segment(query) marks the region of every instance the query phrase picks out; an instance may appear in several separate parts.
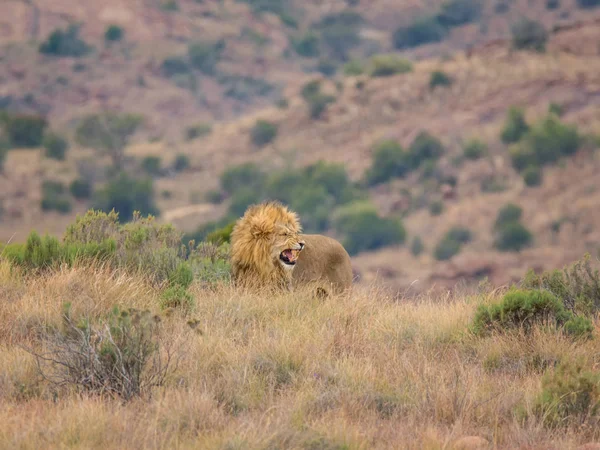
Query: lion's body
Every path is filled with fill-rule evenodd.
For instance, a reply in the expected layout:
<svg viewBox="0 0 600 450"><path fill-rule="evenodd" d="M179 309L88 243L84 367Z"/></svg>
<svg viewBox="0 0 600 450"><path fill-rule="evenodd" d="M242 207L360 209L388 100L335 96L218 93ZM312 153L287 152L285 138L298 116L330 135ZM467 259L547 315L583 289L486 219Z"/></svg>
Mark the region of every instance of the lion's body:
<svg viewBox="0 0 600 450"><path fill-rule="evenodd" d="M236 223L231 235L231 266L233 282L240 286L260 288L291 289L311 282L326 292L343 292L351 287L353 276L349 255L340 243L333 239L322 235L301 235L301 228L297 214L276 202L270 202L251 206Z"/></svg>
<svg viewBox="0 0 600 450"><path fill-rule="evenodd" d="M329 237L321 235L312 235L306 234L301 237L306 244L299 256L297 264L292 273L293 283L294 286L314 282L321 288L334 293L341 293L347 290L352 286L353 278L353 274L350 257L342 245L337 241Z"/></svg>

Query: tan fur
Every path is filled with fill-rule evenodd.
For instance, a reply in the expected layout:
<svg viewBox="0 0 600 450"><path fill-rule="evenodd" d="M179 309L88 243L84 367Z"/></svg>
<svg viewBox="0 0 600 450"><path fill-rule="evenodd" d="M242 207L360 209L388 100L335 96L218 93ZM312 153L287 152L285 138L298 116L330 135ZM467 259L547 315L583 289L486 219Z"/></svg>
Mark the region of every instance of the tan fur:
<svg viewBox="0 0 600 450"><path fill-rule="evenodd" d="M352 287L353 274L349 255L340 243L333 239L322 235L301 235L301 226L297 215L276 201L251 206L237 222L231 234L231 264L233 281L238 285L246 287L286 289L310 283L314 283L321 293L340 293ZM286 267L279 259L281 252L291 248L301 248L296 265Z"/></svg>
<svg viewBox="0 0 600 450"><path fill-rule="evenodd" d="M341 293L350 289L353 281L353 274L350 257L342 245L337 241L329 237L321 235L310 235L306 234L302 236L305 246L300 254L298 261L293 271L293 286L309 283L315 283L320 291L327 293Z"/></svg>

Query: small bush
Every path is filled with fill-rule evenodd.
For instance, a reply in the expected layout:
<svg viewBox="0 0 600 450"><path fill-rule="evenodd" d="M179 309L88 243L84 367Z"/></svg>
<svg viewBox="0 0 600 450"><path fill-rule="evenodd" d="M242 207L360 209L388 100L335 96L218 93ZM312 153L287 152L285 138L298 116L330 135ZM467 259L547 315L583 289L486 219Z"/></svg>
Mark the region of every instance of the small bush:
<svg viewBox="0 0 600 450"><path fill-rule="evenodd" d="M33 115L8 115L1 122L7 137L12 147L34 148L42 145L44 137L44 132L48 124L47 120L41 116Z"/></svg>
<svg viewBox="0 0 600 450"><path fill-rule="evenodd" d="M439 86L442 87L447 87L452 85L453 81L451 77L444 72L439 70L431 73L429 84L430 89L434 89Z"/></svg>
<svg viewBox="0 0 600 450"><path fill-rule="evenodd" d="M505 124L501 134L502 141L506 144L518 142L529 130L529 127L526 121L524 112L521 108L511 107L508 112Z"/></svg>
<svg viewBox="0 0 600 450"><path fill-rule="evenodd" d="M45 211L50 211L54 210L63 214L67 214L71 211L72 207L71 203L66 196L66 191L65 187L61 182L55 181L45 181L42 185L42 193L41 208Z"/></svg>
<svg viewBox="0 0 600 450"><path fill-rule="evenodd" d="M79 31L80 27L77 25L71 25L65 30L57 29L52 32L45 42L40 45L39 50L40 53L53 56L64 57L81 57L89 53L92 49L79 36Z"/></svg>
<svg viewBox="0 0 600 450"><path fill-rule="evenodd" d="M546 8L549 10L555 10L559 8L560 8L560 0L546 0Z"/></svg>
<svg viewBox="0 0 600 450"><path fill-rule="evenodd" d="M185 136L186 140L190 141L200 137L203 137L208 135L212 132L212 128L211 124L205 123L199 123L201 124L194 125L186 128L185 132Z"/></svg>
<svg viewBox="0 0 600 450"><path fill-rule="evenodd" d="M63 137L55 133L47 133L44 137L43 141L43 145L46 151L46 157L54 159L64 161L66 153L68 149L68 141Z"/></svg>
<svg viewBox="0 0 600 450"><path fill-rule="evenodd" d="M440 140L426 131L422 131L414 139L409 148L409 159L413 168L417 168L424 162L430 160L437 160L444 152L444 147Z"/></svg>
<svg viewBox="0 0 600 450"><path fill-rule="evenodd" d="M320 39L318 34L313 31L308 31L307 33L299 37L290 39L292 46L298 55L308 58L314 58L319 56L320 52Z"/></svg>
<svg viewBox="0 0 600 450"><path fill-rule="evenodd" d="M215 43L211 42L196 42L189 45L188 50L188 56L191 66L201 71L206 74L212 74L215 72L215 68L221 56L221 54L224 48L224 41L220 41Z"/></svg>
<svg viewBox="0 0 600 450"><path fill-rule="evenodd" d="M472 233L468 229L460 227L455 227L450 229L438 244L434 251L434 255L437 260L442 261L448 260L460 252L462 245L471 241L472 237Z"/></svg>
<svg viewBox="0 0 600 450"><path fill-rule="evenodd" d="M548 111L549 114L553 114L557 116L557 117L561 117L563 115L564 111L564 110L563 106L557 103L553 102L549 104Z"/></svg>
<svg viewBox="0 0 600 450"><path fill-rule="evenodd" d="M412 64L409 60L393 55L376 55L371 59L370 66L370 75L374 77L379 77L390 76L410 72L413 70Z"/></svg>
<svg viewBox="0 0 600 450"><path fill-rule="evenodd" d="M160 307L164 310L174 308L182 309L185 311L189 311L193 310L195 303L194 297L187 290L187 289L179 285L171 286L165 289L161 296L160 303Z"/></svg>
<svg viewBox="0 0 600 450"><path fill-rule="evenodd" d="M513 49L522 50L531 50L544 53L546 44L548 38L548 34L544 27L540 22L526 18L522 18L515 22L511 28Z"/></svg>
<svg viewBox="0 0 600 450"><path fill-rule="evenodd" d="M577 5L581 8L587 9L594 8L600 6L600 0L577 0Z"/></svg>
<svg viewBox="0 0 600 450"><path fill-rule="evenodd" d="M436 216L440 215L443 211L444 209L444 205L442 201L438 200L430 203L429 207L429 211L432 216Z"/></svg>
<svg viewBox="0 0 600 450"><path fill-rule="evenodd" d="M131 309L122 311L115 307L110 315L106 320L95 323L86 317L75 319L71 317L70 304L66 304L62 327L57 330L51 330L44 338L45 350L43 354L30 351L36 358L40 374L55 385L71 387L88 394L118 397L126 401L149 394L153 387L162 385L170 369L173 356L172 348L163 344L160 319L148 312Z"/></svg>
<svg viewBox="0 0 600 450"><path fill-rule="evenodd" d="M473 320L472 329L477 334L483 334L493 331L503 331L511 329L521 329L528 333L535 325L543 325L557 327L561 327L574 319L573 315L565 309L561 301L550 292L537 290L520 290L514 289L506 294L500 303L488 306L480 305ZM573 322L571 322L570 328L573 329Z"/></svg>
<svg viewBox="0 0 600 450"><path fill-rule="evenodd" d="M480 17L482 10L481 2L477 0L449 0L442 4L440 11L437 16L439 23L444 26L451 27L455 27L470 23L476 20Z"/></svg>
<svg viewBox="0 0 600 450"><path fill-rule="evenodd" d="M542 273L538 275L532 269L527 273L522 282L522 287L526 289L539 289L549 291L561 300L566 308L576 313L591 316L595 315L600 309L600 271L592 269L590 255L586 254L583 258L566 267L562 270L555 270Z"/></svg>
<svg viewBox="0 0 600 450"><path fill-rule="evenodd" d="M475 160L479 159L487 154L487 145L481 141L476 139L472 139L466 143L463 149L463 153L464 157L471 160Z"/></svg>
<svg viewBox="0 0 600 450"><path fill-rule="evenodd" d="M317 119L321 117L323 113L326 109L329 104L335 102L335 97L320 93L314 96L313 96L308 99L309 110L309 114L312 119Z"/></svg>
<svg viewBox="0 0 600 450"><path fill-rule="evenodd" d="M104 36L106 42L114 42L122 40L124 36L124 32L123 28L117 25L109 25L106 29Z"/></svg>
<svg viewBox="0 0 600 450"><path fill-rule="evenodd" d="M425 249L424 244L422 240L419 236L416 236L413 240L411 244L411 252L415 257L420 255Z"/></svg>
<svg viewBox="0 0 600 450"><path fill-rule="evenodd" d="M360 60L354 59L345 64L344 67L343 71L346 76L357 76L362 74L365 72L365 68L363 63Z"/></svg>
<svg viewBox="0 0 600 450"><path fill-rule="evenodd" d="M327 59L320 59L317 65L317 70L324 75L328 77L335 75L337 68L338 67L336 63L331 60Z"/></svg>
<svg viewBox="0 0 600 450"><path fill-rule="evenodd" d="M265 175L257 165L253 163L247 163L231 167L225 170L221 175L220 180L220 184L223 191L231 195L232 194L239 190L253 190L260 191L264 187Z"/></svg>
<svg viewBox="0 0 600 450"><path fill-rule="evenodd" d="M162 170L161 166L162 162L160 157L156 156L147 156L142 159L141 163L141 167L148 175L155 176L159 176Z"/></svg>
<svg viewBox="0 0 600 450"><path fill-rule="evenodd" d="M155 204L153 183L151 179L135 179L124 173L120 173L119 175L96 193L94 200L94 209L106 212L115 211L119 214L120 219L124 221L129 221L134 215L134 211L138 211L144 215L158 215L159 211Z"/></svg>
<svg viewBox="0 0 600 450"><path fill-rule="evenodd" d="M92 186L90 182L86 180L82 179L76 179L69 185L69 190L75 199L81 200L90 198L92 194Z"/></svg>
<svg viewBox="0 0 600 450"><path fill-rule="evenodd" d="M277 135L278 129L277 125L271 122L264 120L258 120L254 126L251 131L251 139L253 144L259 147L263 147L273 141Z"/></svg>
<svg viewBox="0 0 600 450"><path fill-rule="evenodd" d="M528 187L532 187L539 186L542 182L542 171L539 167L531 166L524 170L523 174L523 178L525 183Z"/></svg>
<svg viewBox="0 0 600 450"><path fill-rule="evenodd" d="M329 57L339 61L347 61L350 50L359 45L361 40L360 33L360 28L363 22L363 18L355 11L346 10L338 13L329 14L323 17L318 24L313 27L320 32L322 42L328 53Z"/></svg>
<svg viewBox="0 0 600 450"><path fill-rule="evenodd" d="M347 205L337 210L334 219L334 226L337 232L344 236L344 245L349 253L353 255L363 251L375 250L382 247L401 244L406 240L406 232L402 223L398 220L390 218L383 218L379 216L375 207L368 203L362 202Z"/></svg>
<svg viewBox="0 0 600 450"><path fill-rule="evenodd" d="M177 154L173 163L173 170L176 172L181 172L189 168L190 166L190 160L188 156L184 154L180 153L178 154Z"/></svg>
<svg viewBox="0 0 600 450"><path fill-rule="evenodd" d="M600 411L600 373L594 371L586 370L580 362L573 363L565 360L553 371L546 373L542 379L542 392L538 395L534 408L534 412L543 422L547 427L554 428L574 425L579 427L587 425L598 426L598 415Z"/></svg>
<svg viewBox="0 0 600 450"><path fill-rule="evenodd" d="M408 154L396 140L385 140L376 145L373 151L372 163L370 168L366 171L366 177L368 184L372 186L378 184L386 182L395 177L402 177L411 170Z"/></svg>
<svg viewBox="0 0 600 450"><path fill-rule="evenodd" d="M530 246L533 240L533 237L530 231L523 225L517 222L512 222L505 225L498 230L497 237L494 244L497 249L501 251L519 251Z"/></svg>
<svg viewBox="0 0 600 450"><path fill-rule="evenodd" d="M217 229L209 233L206 238L207 242L219 245L225 243L229 243L231 238L231 234L236 222L232 221L227 225L223 227Z"/></svg>
<svg viewBox="0 0 600 450"><path fill-rule="evenodd" d="M447 28L440 23L437 17L433 16L419 18L411 25L398 28L393 35L393 44L396 49L402 49L420 46L425 44L439 42L446 38L448 32Z"/></svg>
<svg viewBox="0 0 600 450"><path fill-rule="evenodd" d="M499 229L510 223L517 222L521 219L523 211L521 207L517 205L512 203L508 203L499 210L497 216L494 226L494 229L498 230Z"/></svg>
<svg viewBox="0 0 600 450"><path fill-rule="evenodd" d="M164 60L161 65L161 72L165 77L170 78L180 75L190 74L190 67L188 63L184 58L177 56L173 57L169 57Z"/></svg>

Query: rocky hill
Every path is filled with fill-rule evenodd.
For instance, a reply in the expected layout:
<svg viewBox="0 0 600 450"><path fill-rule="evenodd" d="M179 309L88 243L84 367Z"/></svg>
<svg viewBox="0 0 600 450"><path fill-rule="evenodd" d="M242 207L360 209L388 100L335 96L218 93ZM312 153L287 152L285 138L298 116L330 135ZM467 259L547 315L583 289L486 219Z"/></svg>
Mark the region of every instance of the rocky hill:
<svg viewBox="0 0 600 450"><path fill-rule="evenodd" d="M593 1L451 1L447 2L379 1L130 1L14 0L0 4L0 106L7 116L44 117L46 130L64 137L70 144L64 158L48 158L48 151L36 145L4 145L9 148L0 182L1 201L0 240L22 240L32 228L59 235L75 215L98 202L94 198L111 179L112 160L81 140L81 122L89 115L108 111L143 116L143 122L125 143L123 168L132 176L144 171L154 176L153 188L160 217L190 232L205 222L220 220L240 202L240 193L223 190L221 175L226 169L250 162L260 167L266 175L291 174L319 161L342 164L354 186L376 206L377 216L403 222L404 237L389 245L370 245L353 256L356 269L364 283L378 279L395 288L419 290L486 278L500 284L522 276L526 269L558 267L600 247L600 156L596 149L600 115L600 10ZM369 178L382 143L392 142L390 153L409 155L424 132L439 142L439 152L381 180ZM528 244L516 249L499 249L498 213L509 203L522 209L518 222L531 234ZM513 140L502 138L512 106L523 108L527 132ZM92 198L63 192L74 179L91 182ZM322 230L344 239L344 230L327 221ZM308 196L302 208L312 212L319 204L319 196ZM552 158L544 151L563 139ZM526 167L519 167L519 152L529 158ZM59 202L47 200L49 195L61 197ZM11 141L5 126L3 140Z"/></svg>

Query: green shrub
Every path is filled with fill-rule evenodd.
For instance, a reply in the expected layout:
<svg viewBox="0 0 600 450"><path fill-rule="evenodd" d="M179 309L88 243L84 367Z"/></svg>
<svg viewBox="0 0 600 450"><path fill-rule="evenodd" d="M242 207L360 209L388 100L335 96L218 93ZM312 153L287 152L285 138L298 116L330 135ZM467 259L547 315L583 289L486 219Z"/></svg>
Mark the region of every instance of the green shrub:
<svg viewBox="0 0 600 450"><path fill-rule="evenodd" d="M523 225L517 222L509 222L498 230L496 239L494 244L497 249L501 251L519 251L530 246L533 240L533 237L530 231Z"/></svg>
<svg viewBox="0 0 600 450"><path fill-rule="evenodd" d="M188 156L182 153L178 153L180 154L177 154L173 163L173 170L176 172L181 172L189 168L190 166L190 160Z"/></svg>
<svg viewBox="0 0 600 450"><path fill-rule="evenodd" d="M70 200L66 196L66 190L64 185L60 182L47 180L42 183L42 194L41 207L43 211L51 211L53 210L63 214L67 214L71 211L72 207Z"/></svg>
<svg viewBox="0 0 600 450"><path fill-rule="evenodd" d="M411 252L415 257L420 255L425 249L424 244L422 240L419 236L416 236L413 240L411 244Z"/></svg>
<svg viewBox="0 0 600 450"><path fill-rule="evenodd" d="M544 27L540 22L526 18L521 18L511 26L512 40L512 47L518 50L531 50L544 53L546 44L548 38L548 34Z"/></svg>
<svg viewBox="0 0 600 450"><path fill-rule="evenodd" d="M63 161L65 158L66 152L68 149L68 141L63 137L55 133L46 133L43 139L43 145L46 151L46 157L54 159Z"/></svg>
<svg viewBox="0 0 600 450"><path fill-rule="evenodd" d="M89 53L93 49L79 37L79 31L80 27L77 25L71 25L65 30L57 29L52 32L45 42L40 45L39 50L40 53L53 56L64 57L81 57Z"/></svg>
<svg viewBox="0 0 600 450"><path fill-rule="evenodd" d="M122 40L123 36L124 36L124 32L123 28L117 25L109 25L106 29L104 36L106 42L114 42Z"/></svg>
<svg viewBox="0 0 600 450"><path fill-rule="evenodd" d="M532 187L539 186L542 182L542 171L539 167L531 166L523 171L523 178L525 183L528 187Z"/></svg>
<svg viewBox="0 0 600 450"><path fill-rule="evenodd" d="M412 167L417 168L424 162L428 160L437 160L444 152L444 147L440 140L426 131L422 131L414 139L409 148L409 159Z"/></svg>
<svg viewBox="0 0 600 450"><path fill-rule="evenodd" d="M187 289L180 285L173 285L175 286L170 286L163 291L160 301L160 307L164 310L172 308L177 308L182 309L185 311L189 311L193 310L195 303L193 295L189 293Z"/></svg>
<svg viewBox="0 0 600 450"><path fill-rule="evenodd" d="M12 147L34 148L42 145L44 136L44 132L48 124L47 120L41 116L33 115L7 115L1 122L7 137Z"/></svg>
<svg viewBox="0 0 600 450"><path fill-rule="evenodd" d="M444 26L451 27L456 27L475 21L480 17L482 10L481 2L477 0L447 0L442 6L437 16L439 23Z"/></svg>
<svg viewBox="0 0 600 450"><path fill-rule="evenodd" d="M439 70L431 73L429 84L430 89L434 90L433 89L438 86L445 87L451 86L453 82L452 78L444 72Z"/></svg>
<svg viewBox="0 0 600 450"><path fill-rule="evenodd" d="M313 96L308 99L309 111L310 117L313 119L317 119L321 117L323 113L326 109L329 104L335 102L335 97L320 93Z"/></svg>
<svg viewBox="0 0 600 450"><path fill-rule="evenodd" d="M500 137L505 144L518 142L529 130L529 127L526 121L524 112L521 108L511 107L508 111L506 121Z"/></svg>
<svg viewBox="0 0 600 450"><path fill-rule="evenodd" d="M227 225L223 227L217 229L207 234L206 241L218 245L224 243L230 243L231 234L235 225L236 221L232 221Z"/></svg>
<svg viewBox="0 0 600 450"><path fill-rule="evenodd" d="M159 176L162 171L161 164L162 162L160 157L156 156L147 156L142 159L141 164L142 169L149 175L154 176Z"/></svg>
<svg viewBox="0 0 600 450"><path fill-rule="evenodd" d="M371 57L369 74L374 77L379 77L390 76L410 72L413 70L412 63L407 59L393 55L378 55Z"/></svg>
<svg viewBox="0 0 600 450"><path fill-rule="evenodd" d="M318 34L313 31L309 31L301 36L296 38L292 38L291 41L292 46L298 55L308 58L314 58L320 55L320 39Z"/></svg>
<svg viewBox="0 0 600 450"><path fill-rule="evenodd" d="M247 190L238 190L231 196L228 211L230 215L239 217L243 215L248 207L251 205L259 203L262 198L262 193L257 191Z"/></svg>
<svg viewBox="0 0 600 450"><path fill-rule="evenodd" d="M396 29L393 35L393 44L396 49L402 49L420 46L425 44L439 42L446 38L448 32L447 28L440 23L437 17L433 16L418 18L413 24L407 26L403 26Z"/></svg>
<svg viewBox="0 0 600 450"><path fill-rule="evenodd" d="M273 141L277 135L278 129L277 124L264 120L258 120L255 124L251 131L251 139L253 144L259 147L263 147Z"/></svg>
<svg viewBox="0 0 600 450"><path fill-rule="evenodd" d="M534 290L521 290L513 289L505 295L500 303L489 305L479 305L472 324L473 331L477 334L483 334L493 331L505 331L511 329L521 329L527 332L531 331L534 325L541 325L557 327L565 327L565 332L573 331L576 333L575 337L589 337L587 324L591 325L590 321L583 318L575 318L572 313L565 309L562 302L554 295L548 291Z"/></svg>
<svg viewBox="0 0 600 450"><path fill-rule="evenodd" d="M573 426L581 427L589 424L592 428L598 425L598 415L600 411L600 372L586 370L580 362L563 361L556 369L545 374L542 380L542 389L536 400L533 411L542 421L544 425L551 428Z"/></svg>
<svg viewBox="0 0 600 450"><path fill-rule="evenodd" d="M382 247L403 244L406 238L406 232L402 223L398 219L380 217L375 207L367 202L360 202L347 205L340 208L336 211L334 219L334 226L337 232L344 236L344 245L350 255L354 255L360 252L365 251L375 250Z"/></svg>
<svg viewBox="0 0 600 450"><path fill-rule="evenodd" d="M190 67L187 61L183 57L175 56L173 57L169 57L164 60L161 65L161 71L164 76L169 78L190 73Z"/></svg>
<svg viewBox="0 0 600 450"><path fill-rule="evenodd" d="M92 186L90 182L86 180L82 179L77 179L72 181L69 187L69 190L73 197L79 200L86 199L90 198L92 194Z"/></svg>
<svg viewBox="0 0 600 450"><path fill-rule="evenodd" d="M549 10L555 10L559 8L560 8L560 0L546 0L546 8Z"/></svg>
<svg viewBox="0 0 600 450"><path fill-rule="evenodd" d="M360 28L364 20L356 11L345 10L338 13L329 14L323 17L318 24L313 27L320 32L322 42L327 51L328 55L335 60L346 61L351 50L359 45L361 40L360 35Z"/></svg>
<svg viewBox="0 0 600 450"><path fill-rule="evenodd" d="M373 157L371 166L366 173L366 180L371 186L389 181L391 178L402 177L411 170L409 156L397 141L393 140L386 140L377 144L373 151Z"/></svg>
<svg viewBox="0 0 600 450"><path fill-rule="evenodd" d="M577 0L577 5L581 8L587 9L592 8L594 8L600 6L600 0Z"/></svg>
<svg viewBox="0 0 600 450"><path fill-rule="evenodd" d="M324 75L328 77L335 75L338 66L337 65L334 61L327 59L320 59L317 65L317 70Z"/></svg>
<svg viewBox="0 0 600 450"><path fill-rule="evenodd" d="M497 230L501 228L510 223L517 222L521 219L523 211L521 207L515 204L511 203L506 203L498 212L496 220L494 225L494 229Z"/></svg>
<svg viewBox="0 0 600 450"><path fill-rule="evenodd" d="M445 235L435 248L434 252L434 256L437 260L442 261L448 260L460 252L462 245L471 241L472 239L472 233L468 229L461 227L452 227Z"/></svg>
<svg viewBox="0 0 600 450"><path fill-rule="evenodd" d="M201 124L194 125L186 128L185 132L185 136L186 140L190 141L200 137L208 136L212 131L212 125L207 123L199 123Z"/></svg>
<svg viewBox="0 0 600 450"><path fill-rule="evenodd" d="M343 71L346 76L357 76L362 74L366 71L364 65L361 60L353 59L344 65Z"/></svg>
<svg viewBox="0 0 600 450"><path fill-rule="evenodd" d="M444 206L443 202L439 200L438 200L431 202L429 206L429 211L432 216L437 216L441 214L443 212Z"/></svg>
<svg viewBox="0 0 600 450"><path fill-rule="evenodd" d="M564 110L563 106L557 103L553 102L549 104L548 111L549 114L553 114L557 116L557 117L561 117L563 115L564 111Z"/></svg>
<svg viewBox="0 0 600 450"><path fill-rule="evenodd" d="M477 139L472 139L466 143L463 149L463 154L465 158L472 160L476 160L486 155L487 153L487 145L483 142Z"/></svg>
<svg viewBox="0 0 600 450"><path fill-rule="evenodd" d="M528 272L521 283L523 288L528 289L538 289L549 291L562 301L566 308L578 314L593 316L600 310L600 271L592 269L590 255L586 254L583 258L566 267L562 270L555 270L542 273L538 275L532 269Z"/></svg>
<svg viewBox="0 0 600 450"><path fill-rule="evenodd" d="M317 95L321 92L321 84L320 80L313 80L306 83L302 88L300 93L303 99L307 101L311 98Z"/></svg>
<svg viewBox="0 0 600 450"><path fill-rule="evenodd" d="M245 163L240 165L231 167L225 170L221 175L220 180L220 184L223 191L231 195L232 194L239 190L253 190L258 191L262 190L266 176L256 164L252 163Z"/></svg>
<svg viewBox="0 0 600 450"><path fill-rule="evenodd" d="M462 227L453 227L447 232L446 237L447 239L459 242L459 243L464 244L470 242L472 239L472 234L470 230L466 228Z"/></svg>
<svg viewBox="0 0 600 450"><path fill-rule="evenodd" d="M196 42L189 45L188 50L188 56L191 66L201 71L206 74L212 74L215 72L215 68L221 56L221 54L224 48L224 41L220 41L215 43L211 42Z"/></svg>
<svg viewBox="0 0 600 450"><path fill-rule="evenodd" d="M94 197L94 209L106 212L114 210L118 213L121 220L128 221L134 216L134 211L138 211L144 215L158 215L159 211L155 204L153 183L151 179L136 179L131 177L125 173L121 173L101 189L97 191Z"/></svg>
<svg viewBox="0 0 600 450"><path fill-rule="evenodd" d="M161 3L160 7L163 11L174 12L179 10L179 5L176 0L166 0Z"/></svg>

